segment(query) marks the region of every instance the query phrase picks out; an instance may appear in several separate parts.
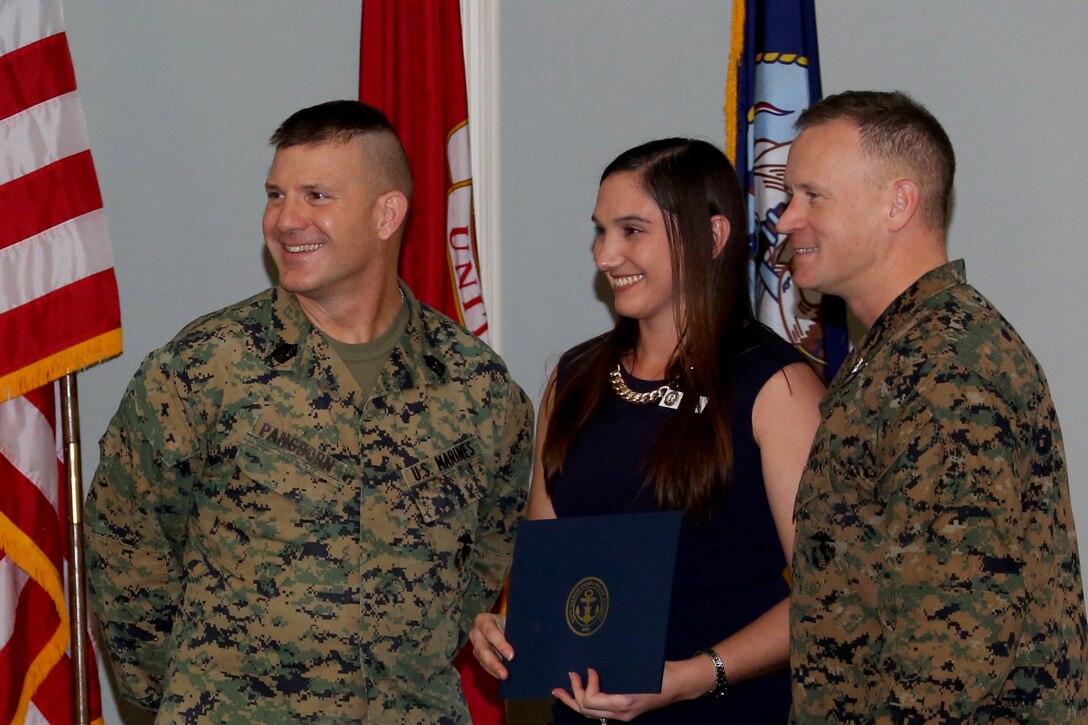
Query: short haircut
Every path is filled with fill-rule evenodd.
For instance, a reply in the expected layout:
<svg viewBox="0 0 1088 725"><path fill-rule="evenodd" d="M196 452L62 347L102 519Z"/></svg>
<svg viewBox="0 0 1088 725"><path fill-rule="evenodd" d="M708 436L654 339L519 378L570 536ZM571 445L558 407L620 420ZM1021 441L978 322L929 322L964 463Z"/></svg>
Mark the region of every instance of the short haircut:
<svg viewBox="0 0 1088 725"><path fill-rule="evenodd" d="M411 200L413 183L406 153L391 123L383 112L369 105L354 100L335 100L302 109L289 116L274 132L269 141L278 149L295 146L328 143L345 143L360 137L372 137L372 143L367 143L366 154L379 167L388 181Z"/></svg>
<svg viewBox="0 0 1088 725"><path fill-rule="evenodd" d="M839 120L851 121L858 127L863 154L884 161L891 167L910 170L920 190L920 210L925 220L934 228L945 229L949 221L955 168L955 153L944 128L926 108L902 92L848 91L824 98L801 113L796 125L799 131Z"/></svg>

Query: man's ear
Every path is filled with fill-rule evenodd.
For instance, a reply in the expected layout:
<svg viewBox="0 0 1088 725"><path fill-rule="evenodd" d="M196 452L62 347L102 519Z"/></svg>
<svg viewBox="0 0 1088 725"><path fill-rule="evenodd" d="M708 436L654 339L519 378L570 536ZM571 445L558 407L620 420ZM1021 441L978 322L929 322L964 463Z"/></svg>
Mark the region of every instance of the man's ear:
<svg viewBox="0 0 1088 725"><path fill-rule="evenodd" d="M897 232L902 230L917 212L920 204L920 191L916 183L910 179L901 179L894 182L891 187L891 202L888 213L888 231Z"/></svg>
<svg viewBox="0 0 1088 725"><path fill-rule="evenodd" d="M728 219L723 215L715 215L711 217L711 224L713 240L713 252L712 256L716 258L720 254L728 240L731 229L731 225Z"/></svg>
<svg viewBox="0 0 1088 725"><path fill-rule="evenodd" d="M375 201L373 211L376 232L379 238L385 241L391 238L402 228L408 213L409 204L407 198L403 192L397 190L393 190L380 195Z"/></svg>

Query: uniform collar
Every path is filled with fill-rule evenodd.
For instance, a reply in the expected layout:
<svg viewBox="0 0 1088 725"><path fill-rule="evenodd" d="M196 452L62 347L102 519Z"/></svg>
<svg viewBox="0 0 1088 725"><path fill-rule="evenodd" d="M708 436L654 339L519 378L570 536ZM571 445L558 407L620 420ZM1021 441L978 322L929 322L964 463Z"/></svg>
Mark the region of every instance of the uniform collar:
<svg viewBox="0 0 1088 725"><path fill-rule="evenodd" d="M324 377L320 370L333 353L318 330L305 314L295 295L278 286L271 291L271 313L265 327L267 335L265 349L267 364L273 368ZM391 353L392 365L386 365L378 381L376 391L401 390L415 387L418 381L433 385L443 383L449 376L446 363L428 329L423 323L423 306L404 282L397 280L410 314L405 333Z"/></svg>
<svg viewBox="0 0 1088 725"><path fill-rule="evenodd" d="M875 352L888 341L909 329L918 319L918 312L928 299L950 288L966 282L964 259L958 259L941 265L922 276L896 298L879 316L862 341L847 357L840 369L835 382L843 382L853 377L865 366Z"/></svg>
<svg viewBox="0 0 1088 725"><path fill-rule="evenodd" d="M435 312L426 310L403 281L399 281L409 313L406 333L391 353L392 365L386 365L378 381L378 390L400 390L414 387L418 384L437 385L449 379L447 365L432 336L433 330L424 324L423 316Z"/></svg>
<svg viewBox="0 0 1088 725"><path fill-rule="evenodd" d="M294 294L279 286L275 286L271 291L270 317L265 322L266 343L265 348L266 361L271 368L298 370L306 354L301 354L312 347L311 335L314 330L313 325L305 315ZM314 339L320 340L320 335L313 335Z"/></svg>

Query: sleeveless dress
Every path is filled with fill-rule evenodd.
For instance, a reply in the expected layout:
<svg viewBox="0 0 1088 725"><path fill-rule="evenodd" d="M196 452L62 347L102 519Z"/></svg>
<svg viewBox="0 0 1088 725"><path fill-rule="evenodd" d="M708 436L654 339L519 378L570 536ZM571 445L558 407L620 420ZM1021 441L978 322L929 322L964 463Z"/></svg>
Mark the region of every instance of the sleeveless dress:
<svg viewBox="0 0 1088 725"><path fill-rule="evenodd" d="M731 487L715 506L709 522L699 523L685 516L680 535L666 643L667 660L687 659L741 629L790 593L783 574L787 564L766 497L759 449L753 438L751 420L754 400L765 383L783 367L803 359L789 344L759 323L748 323L743 332L730 389L734 475ZM557 480L551 502L558 518L657 511L652 488L642 486L644 460L673 410L654 404L630 404L609 392L576 441ZM785 723L791 706L788 667L765 676L733 684L723 697L693 699L645 713L635 723ZM586 724L587 718L556 701L552 710L556 723ZM557 386L570 378L570 361L590 341L564 354L557 368ZM638 380L623 373L628 386L637 393L653 390L663 382Z"/></svg>

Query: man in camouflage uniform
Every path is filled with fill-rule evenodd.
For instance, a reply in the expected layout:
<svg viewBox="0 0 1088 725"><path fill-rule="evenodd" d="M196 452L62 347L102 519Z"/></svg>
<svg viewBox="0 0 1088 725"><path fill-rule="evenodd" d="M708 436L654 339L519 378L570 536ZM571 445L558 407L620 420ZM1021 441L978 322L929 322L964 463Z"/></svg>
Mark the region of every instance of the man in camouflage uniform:
<svg viewBox="0 0 1088 725"><path fill-rule="evenodd" d="M267 247L280 272L280 286L193 322L141 365L101 443L102 457L87 504L86 523L90 530L89 578L96 612L125 697L158 713L157 722L276 723L469 723L452 658L464 642L474 616L493 605L504 579L529 477L532 407L497 356L463 328L416 300L395 276L401 236L412 186L404 151L382 113L360 103L342 100L302 110L284 122L271 140L277 147L266 185L268 198L263 225Z"/></svg>
<svg viewBox="0 0 1088 725"><path fill-rule="evenodd" d="M1043 372L1023 341L994 307L965 281L963 261L948 262L945 235L954 169L953 148L939 123L921 106L899 93L847 92L815 104L801 116L784 178L792 198L779 223L793 251L793 278L800 286L842 296L869 333L840 369L822 405L823 420L798 492L791 624L794 722L1037 722L1088 722L1085 663L1088 653L1083 592L1060 428Z"/></svg>

